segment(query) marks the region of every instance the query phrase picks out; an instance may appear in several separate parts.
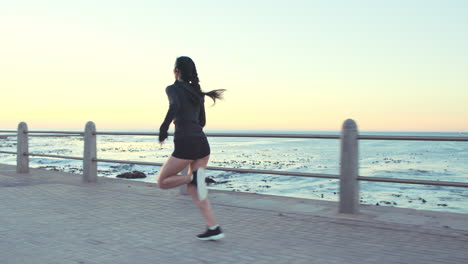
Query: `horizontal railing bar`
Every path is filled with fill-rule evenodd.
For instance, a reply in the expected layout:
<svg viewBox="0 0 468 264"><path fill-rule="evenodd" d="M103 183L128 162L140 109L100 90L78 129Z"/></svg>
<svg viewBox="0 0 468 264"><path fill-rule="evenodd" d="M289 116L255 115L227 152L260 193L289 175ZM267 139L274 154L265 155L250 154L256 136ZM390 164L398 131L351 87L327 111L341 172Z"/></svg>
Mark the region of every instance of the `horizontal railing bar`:
<svg viewBox="0 0 468 264"><path fill-rule="evenodd" d="M358 139L363 140L401 140L422 141L467 141L468 143L468 137L459 137L437 136L387 136L365 135L360 135L359 134Z"/></svg>
<svg viewBox="0 0 468 264"><path fill-rule="evenodd" d="M306 173L302 172L295 172L277 171L267 170L245 169L234 168L218 167L210 167L210 165L207 169L213 170L228 171L244 173L249 173L268 174L279 175L288 176L309 177L318 178L339 179L339 175L329 174Z"/></svg>
<svg viewBox="0 0 468 264"><path fill-rule="evenodd" d="M340 139L340 135L332 135L310 134L269 134L243 133L206 133L207 136L212 137L251 137L272 138L310 138L329 139Z"/></svg>
<svg viewBox="0 0 468 264"><path fill-rule="evenodd" d="M48 157L53 158L71 159L74 160L83 160L83 158L81 157L65 156L58 155L42 154L29 153L25 153L25 155L30 156Z"/></svg>
<svg viewBox="0 0 468 264"><path fill-rule="evenodd" d="M307 138L330 139L340 139L340 135L309 134L272 134L250 133L206 133L207 136L212 137L250 137L273 138ZM366 140L400 140L423 141L464 141L468 142L468 137L460 137L438 136L395 136L373 135L359 135L357 139ZM95 132L94 135L125 135L154 136L158 136L160 133L146 132ZM40 133L63 134L84 135L84 132L74 131L28 131L25 133ZM5 130L0 130L0 132L9 133L17 131ZM168 135L173 136L173 132Z"/></svg>
<svg viewBox="0 0 468 264"><path fill-rule="evenodd" d="M339 175L296 172L275 171L269 170L244 169L236 168L216 167L210 166L208 168L209 170L230 171L234 172L247 173L268 174L290 176L307 177L322 178L335 179L339 179ZM458 187L468 187L468 183L460 182L436 181L417 180L376 177L358 176L358 180L366 181L383 182L399 183L408 184L431 185L439 186ZM144 162L136 161L132 161L108 159L94 159L94 161L100 162L119 163L141 165L158 166L162 166L163 163ZM26 153L26 155L31 156L37 156L55 158L60 158L78 160L84 160L80 157L64 156L58 155L40 154ZM0 151L0 153L9 154L16 154L16 152Z"/></svg>
<svg viewBox="0 0 468 264"><path fill-rule="evenodd" d="M0 130L0 133L17 133L17 130Z"/></svg>
<svg viewBox="0 0 468 264"><path fill-rule="evenodd" d="M322 178L335 179L339 179L339 175L296 172L275 171L267 170L245 169L234 168L218 167L208 166L207 169L211 170L228 171L244 173L270 174L277 175L289 176L308 177ZM405 179L384 178L372 177L358 176L358 180L384 182L404 183L411 184L436 185L440 186L461 187L468 187L468 183L458 182L434 181L415 180ZM120 160L106 159L94 159L94 161L103 162L117 163L134 164L140 165L161 166L164 164L162 163L145 162L131 161Z"/></svg>
<svg viewBox="0 0 468 264"><path fill-rule="evenodd" d="M64 137L79 136L79 134L47 134L38 134L36 135L30 135L30 137ZM4 135L0 135L0 138L11 137L17 137L17 134L12 135L8 135L2 134Z"/></svg>
<svg viewBox="0 0 468 264"><path fill-rule="evenodd" d="M45 134L41 134L39 135L31 135L29 136L33 138L38 137L66 137L81 136L78 134L51 134L53 135Z"/></svg>
<svg viewBox="0 0 468 264"><path fill-rule="evenodd" d="M25 133L32 134L30 133L39 134L45 133L56 134L67 134L80 135L84 135L84 132L76 131L31 131L29 130Z"/></svg>
<svg viewBox="0 0 468 264"><path fill-rule="evenodd" d="M7 154L15 154L16 156L17 152L4 151L0 151L0 153Z"/></svg>
<svg viewBox="0 0 468 264"><path fill-rule="evenodd" d="M409 184L430 185L442 186L459 187L468 187L468 183L462 182L437 181L421 180L404 179L398 178L400 179L392 178L376 177L358 176L357 178L358 180L369 181L380 182L401 183Z"/></svg>
<svg viewBox="0 0 468 264"><path fill-rule="evenodd" d="M204 133L209 137L251 137L274 138L309 138L332 139L338 139L341 137L338 135L327 135L295 134L267 134L245 133ZM160 133L130 132L96 132L95 135L130 135L151 136L158 136ZM170 133L169 136L173 136L173 133Z"/></svg>
<svg viewBox="0 0 468 264"><path fill-rule="evenodd" d="M116 135L141 136L159 136L159 133L151 132L95 132L94 135ZM174 136L174 133L168 133L168 136ZM209 136L209 134L207 134L205 135Z"/></svg>
<svg viewBox="0 0 468 264"><path fill-rule="evenodd" d="M328 174L302 173L304 172L292 172L278 171L266 170L244 169L235 168L217 167L210 166L206 169L213 170L226 171L230 171L244 173L272 174L277 175L293 176L304 177L312 177L323 178L338 179L339 177L338 175ZM101 162L120 163L131 164L142 165L157 166L161 166L164 164L162 163L145 162L133 161L120 160L106 159L93 159L93 161Z"/></svg>
<svg viewBox="0 0 468 264"><path fill-rule="evenodd" d="M132 135L149 136L158 136L159 134L160 133L148 132L96 132L92 134L99 135ZM170 136L174 135L172 133L168 135L172 135Z"/></svg>

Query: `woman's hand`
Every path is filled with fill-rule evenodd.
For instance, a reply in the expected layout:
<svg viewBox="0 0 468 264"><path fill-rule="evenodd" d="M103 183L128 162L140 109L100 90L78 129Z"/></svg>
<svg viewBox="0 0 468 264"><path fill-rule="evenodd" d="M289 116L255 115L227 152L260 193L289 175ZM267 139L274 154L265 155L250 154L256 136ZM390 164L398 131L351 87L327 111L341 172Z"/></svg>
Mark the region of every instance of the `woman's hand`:
<svg viewBox="0 0 468 264"><path fill-rule="evenodd" d="M159 141L161 148L165 140L168 136L168 135L167 131L161 131L160 129L159 136Z"/></svg>

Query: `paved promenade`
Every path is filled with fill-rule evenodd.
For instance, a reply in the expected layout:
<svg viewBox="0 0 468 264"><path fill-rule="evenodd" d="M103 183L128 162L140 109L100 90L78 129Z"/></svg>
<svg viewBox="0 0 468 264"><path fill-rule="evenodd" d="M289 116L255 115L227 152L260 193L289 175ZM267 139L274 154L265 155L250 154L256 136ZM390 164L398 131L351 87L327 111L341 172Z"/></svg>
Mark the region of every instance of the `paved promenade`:
<svg viewBox="0 0 468 264"><path fill-rule="evenodd" d="M100 178L98 184L83 184L79 175L34 169L28 174L16 174L14 166L0 165L0 264L23 263L98 264L201 263L347 263L412 263L452 263L457 264L468 263L468 215L372 206L361 207L361 214L354 216L336 214L336 203L329 202L217 191L210 192L213 209L226 234L225 240L213 242L198 241L193 237L205 229L202 219L189 197L178 194L178 190L163 191L148 183Z"/></svg>

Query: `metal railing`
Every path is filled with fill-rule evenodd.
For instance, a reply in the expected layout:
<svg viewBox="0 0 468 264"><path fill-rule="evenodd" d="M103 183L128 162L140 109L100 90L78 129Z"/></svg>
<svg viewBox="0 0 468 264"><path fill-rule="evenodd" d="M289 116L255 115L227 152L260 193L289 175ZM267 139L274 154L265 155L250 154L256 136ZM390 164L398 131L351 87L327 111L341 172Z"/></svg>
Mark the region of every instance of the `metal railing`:
<svg viewBox="0 0 468 264"><path fill-rule="evenodd" d="M319 139L341 139L340 168L340 175L330 174L299 172L292 172L269 170L248 169L208 166L209 170L229 171L243 173L267 174L287 176L323 178L340 180L339 213L357 213L359 202L359 186L358 181L366 181L444 186L459 187L468 187L468 182L434 181L393 178L358 176L358 140L400 140L423 141L457 141L468 142L468 137L424 136L407 136L359 135L356 123L350 119L345 121L340 135L306 134L268 134L246 133L205 133L209 137L244 137L267 138L296 138ZM29 173L29 157L33 156L77 160L83 160L83 182L97 182L97 162L119 163L154 166L162 166L162 163L108 159L97 159L96 135L103 135L159 136L159 133L130 132L97 132L93 122L87 122L85 132L77 131L29 131L25 122L21 122L17 131L7 130L0 130L0 133L9 133L16 132L17 140L17 152L5 151L0 151L0 153L17 155L17 173ZM82 157L29 153L28 148L28 134L69 135L84 136L84 153Z"/></svg>

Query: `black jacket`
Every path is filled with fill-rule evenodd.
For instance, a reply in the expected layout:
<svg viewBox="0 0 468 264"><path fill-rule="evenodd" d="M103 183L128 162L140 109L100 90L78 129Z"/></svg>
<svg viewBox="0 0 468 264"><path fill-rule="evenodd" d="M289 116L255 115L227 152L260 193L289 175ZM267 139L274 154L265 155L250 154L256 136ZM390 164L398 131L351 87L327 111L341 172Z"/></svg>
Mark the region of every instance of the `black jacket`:
<svg viewBox="0 0 468 264"><path fill-rule="evenodd" d="M163 123L160 127L159 138L159 142L163 141L167 138L168 134L167 132L171 122L174 121L175 127L175 136L203 136L204 134L202 130L206 123L205 109L204 104L204 94L199 94L194 90L190 84L180 81L175 81L174 84L167 87L166 91L169 101L169 108Z"/></svg>

